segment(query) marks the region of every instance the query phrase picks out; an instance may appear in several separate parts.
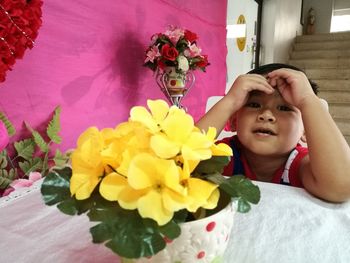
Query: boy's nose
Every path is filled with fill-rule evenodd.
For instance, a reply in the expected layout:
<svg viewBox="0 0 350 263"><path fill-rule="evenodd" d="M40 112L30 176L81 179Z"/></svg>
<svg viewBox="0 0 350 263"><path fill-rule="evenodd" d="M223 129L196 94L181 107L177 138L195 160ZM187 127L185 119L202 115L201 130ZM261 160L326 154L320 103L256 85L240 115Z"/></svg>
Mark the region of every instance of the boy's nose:
<svg viewBox="0 0 350 263"><path fill-rule="evenodd" d="M274 122L276 121L275 117L271 111L265 109L260 112L258 116L258 120L261 121L266 122L264 121L270 122Z"/></svg>

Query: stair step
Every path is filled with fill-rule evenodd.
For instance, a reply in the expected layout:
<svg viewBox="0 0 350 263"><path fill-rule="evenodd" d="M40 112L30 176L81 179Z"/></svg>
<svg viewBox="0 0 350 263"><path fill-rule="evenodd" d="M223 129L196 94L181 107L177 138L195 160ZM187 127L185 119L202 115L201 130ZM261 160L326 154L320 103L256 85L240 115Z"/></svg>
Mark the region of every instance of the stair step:
<svg viewBox="0 0 350 263"><path fill-rule="evenodd" d="M304 51L306 50L302 51L295 51L291 53L291 59L312 59L329 58L333 59L338 58L349 58L350 60L350 50L312 50Z"/></svg>
<svg viewBox="0 0 350 263"><path fill-rule="evenodd" d="M338 32L336 33L329 33L321 34L309 35L305 35L297 36L296 38L296 42L308 42L323 41L342 40L350 40L350 32Z"/></svg>
<svg viewBox="0 0 350 263"><path fill-rule="evenodd" d="M329 111L333 119L348 119L350 122L350 104L333 103L329 103Z"/></svg>
<svg viewBox="0 0 350 263"><path fill-rule="evenodd" d="M343 80L333 79L335 80L322 79L312 78L312 79L319 87L321 92L322 91L350 91L350 81L348 80Z"/></svg>
<svg viewBox="0 0 350 263"><path fill-rule="evenodd" d="M350 49L350 40L341 40L337 41L329 41L309 42L300 42L295 43L293 47L295 51L308 50L320 50L339 49Z"/></svg>
<svg viewBox="0 0 350 263"><path fill-rule="evenodd" d="M349 58L345 58L325 59L319 58L321 59L293 59L289 60L289 64L293 65L300 68L304 70L310 68L349 68L350 66L350 60Z"/></svg>
<svg viewBox="0 0 350 263"><path fill-rule="evenodd" d="M344 68L346 69L306 69L305 71L307 75L310 79L335 79L350 80L350 69Z"/></svg>
<svg viewBox="0 0 350 263"><path fill-rule="evenodd" d="M347 103L349 104L349 108L348 110L350 115L350 90L349 92L339 91L325 91L321 90L318 95L329 103Z"/></svg>

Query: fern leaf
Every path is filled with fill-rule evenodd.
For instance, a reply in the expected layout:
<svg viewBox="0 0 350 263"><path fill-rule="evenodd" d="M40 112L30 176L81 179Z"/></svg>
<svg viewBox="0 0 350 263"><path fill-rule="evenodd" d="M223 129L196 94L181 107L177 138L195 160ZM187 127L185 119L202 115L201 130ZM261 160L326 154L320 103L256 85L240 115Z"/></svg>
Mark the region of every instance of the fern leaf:
<svg viewBox="0 0 350 263"><path fill-rule="evenodd" d="M31 138L29 139L25 139L14 143L14 146L17 152L17 155L27 160L31 159L34 153L35 147L35 142Z"/></svg>
<svg viewBox="0 0 350 263"><path fill-rule="evenodd" d="M2 169L6 168L8 164L7 157L7 153L6 149L0 152L0 169Z"/></svg>
<svg viewBox="0 0 350 263"><path fill-rule="evenodd" d="M40 149L43 152L48 152L49 147L48 145L43 138L39 133L40 132L38 132L34 130L32 133L32 135L36 144Z"/></svg>
<svg viewBox="0 0 350 263"><path fill-rule="evenodd" d="M52 119L49 123L47 129L47 134L48 136L51 140L52 141L57 144L61 143L62 139L58 134L58 133L60 130L60 115L61 109L59 106L55 108L54 114Z"/></svg>
<svg viewBox="0 0 350 263"><path fill-rule="evenodd" d="M54 162L56 167L63 167L68 163L70 156L70 154L68 153L64 153L64 154L59 150L57 148L55 155L53 159Z"/></svg>
<svg viewBox="0 0 350 263"><path fill-rule="evenodd" d="M1 170L0 171L0 189L6 189L12 182L15 178L17 174L15 170L13 169L10 170L10 174L7 170L3 169Z"/></svg>
<svg viewBox="0 0 350 263"><path fill-rule="evenodd" d="M16 131L13 125L9 120L6 115L2 112L0 112L0 120L5 124L7 131L9 135L9 136L13 136L16 132Z"/></svg>
<svg viewBox="0 0 350 263"><path fill-rule="evenodd" d="M33 158L35 159L26 160L28 161L19 162L18 164L20 168L23 172L23 173L27 175L31 172L36 171L40 171L42 166L42 160L38 157Z"/></svg>

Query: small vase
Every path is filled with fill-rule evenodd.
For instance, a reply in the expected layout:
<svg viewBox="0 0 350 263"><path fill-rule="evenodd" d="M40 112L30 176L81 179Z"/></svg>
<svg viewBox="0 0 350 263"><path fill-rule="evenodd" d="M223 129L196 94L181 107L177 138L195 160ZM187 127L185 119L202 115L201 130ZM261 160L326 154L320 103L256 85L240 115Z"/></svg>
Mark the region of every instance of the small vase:
<svg viewBox="0 0 350 263"><path fill-rule="evenodd" d="M192 71L182 72L177 72L175 67L167 67L162 71L158 70L156 75L156 79L157 83L161 90L168 99L170 103L179 107L180 108L185 108L181 105L181 101L193 85L195 81L195 77Z"/></svg>
<svg viewBox="0 0 350 263"><path fill-rule="evenodd" d="M226 202L226 206L219 211L207 217L197 220L184 223L180 225L181 229L181 233L180 236L172 241L168 240L166 248L150 258L130 259L122 259L122 263L171 263L191 263L195 262L208 263L224 263L223 257L230 235L231 230L234 222L235 204L231 202Z"/></svg>

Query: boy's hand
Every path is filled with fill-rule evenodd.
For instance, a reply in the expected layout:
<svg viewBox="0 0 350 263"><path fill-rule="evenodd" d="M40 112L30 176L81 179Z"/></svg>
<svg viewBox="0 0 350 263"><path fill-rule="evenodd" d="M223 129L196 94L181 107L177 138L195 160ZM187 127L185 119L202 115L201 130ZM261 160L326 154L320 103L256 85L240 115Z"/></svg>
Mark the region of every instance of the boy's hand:
<svg viewBox="0 0 350 263"><path fill-rule="evenodd" d="M240 75L234 82L226 96L227 97L231 98L235 106L235 110L239 109L245 105L248 99L250 92L255 90L264 92L270 94L274 92L274 88L269 84L266 78L260 75L256 74L246 74L244 75Z"/></svg>
<svg viewBox="0 0 350 263"><path fill-rule="evenodd" d="M268 74L268 80L271 86L276 86L279 91L286 102L300 109L305 103L308 99L316 97L308 80L305 74L302 72L290 69L283 68L273 71Z"/></svg>

